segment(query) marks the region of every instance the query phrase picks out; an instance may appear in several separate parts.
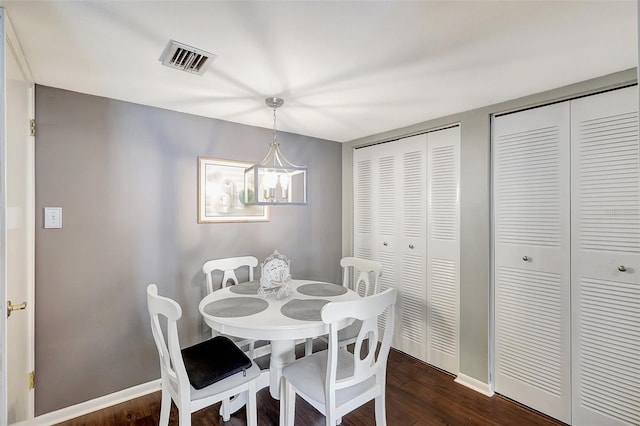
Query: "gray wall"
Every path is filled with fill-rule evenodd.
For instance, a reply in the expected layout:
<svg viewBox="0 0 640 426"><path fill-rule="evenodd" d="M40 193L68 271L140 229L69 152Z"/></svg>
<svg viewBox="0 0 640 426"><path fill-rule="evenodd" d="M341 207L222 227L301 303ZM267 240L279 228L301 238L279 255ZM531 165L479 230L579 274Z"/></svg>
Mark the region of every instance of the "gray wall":
<svg viewBox="0 0 640 426"><path fill-rule="evenodd" d="M182 345L189 345L202 340L210 333L199 317L197 306L205 291L201 266L207 259L251 254L262 260L276 248L291 259L293 277L338 281L341 252L341 147L338 143L279 132L280 147L292 162L309 166L309 206L272 207L270 222L197 224L197 156L256 162L261 160L267 150L272 130L241 125L41 86L36 87L36 367L35 412L39 415L159 378L159 365L146 310L146 285L156 283L161 294L175 298L184 308L180 327ZM63 229L42 229L43 207L63 207Z"/></svg>
<svg viewBox="0 0 640 426"><path fill-rule="evenodd" d="M490 120L491 114L528 107L608 88L635 82L636 68L534 95L462 113L424 122L416 125L345 143L342 147L343 155L343 254L352 253L353 226L352 222L353 188L352 161L354 147L392 139L418 132L455 123L461 123L461 186L460 190L461 216L460 327L460 372L484 383L490 383L490 361L492 330L491 307L492 299L491 276L491 219L490 215L491 163Z"/></svg>

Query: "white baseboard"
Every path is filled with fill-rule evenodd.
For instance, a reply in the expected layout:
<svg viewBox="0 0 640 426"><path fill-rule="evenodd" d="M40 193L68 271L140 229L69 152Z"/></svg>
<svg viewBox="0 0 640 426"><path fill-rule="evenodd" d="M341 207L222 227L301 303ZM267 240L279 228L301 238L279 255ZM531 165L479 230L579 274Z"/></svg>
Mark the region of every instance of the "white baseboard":
<svg viewBox="0 0 640 426"><path fill-rule="evenodd" d="M72 406L38 416L30 420L15 423L11 426L47 426L65 421L114 405L157 391L161 390L161 384L160 379L145 383L94 399Z"/></svg>
<svg viewBox="0 0 640 426"><path fill-rule="evenodd" d="M483 394L490 397L495 393L492 390L490 385L473 378L462 373L459 373L454 381L467 387Z"/></svg>
<svg viewBox="0 0 640 426"><path fill-rule="evenodd" d="M142 384L72 406L68 407L33 418L35 419L15 423L11 426L46 426L62 422L123 402L160 390L161 386L160 379ZM489 396L494 396L489 385L462 373L459 373L454 381L483 394Z"/></svg>

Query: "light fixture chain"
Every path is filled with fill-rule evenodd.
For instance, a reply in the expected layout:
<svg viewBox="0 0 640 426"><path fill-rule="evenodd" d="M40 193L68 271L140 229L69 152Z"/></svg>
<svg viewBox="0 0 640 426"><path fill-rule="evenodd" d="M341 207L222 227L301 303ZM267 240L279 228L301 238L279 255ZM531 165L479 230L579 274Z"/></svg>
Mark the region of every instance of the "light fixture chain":
<svg viewBox="0 0 640 426"><path fill-rule="evenodd" d="M277 139L276 124L276 108L273 108L273 139L272 141L274 144L277 143Z"/></svg>

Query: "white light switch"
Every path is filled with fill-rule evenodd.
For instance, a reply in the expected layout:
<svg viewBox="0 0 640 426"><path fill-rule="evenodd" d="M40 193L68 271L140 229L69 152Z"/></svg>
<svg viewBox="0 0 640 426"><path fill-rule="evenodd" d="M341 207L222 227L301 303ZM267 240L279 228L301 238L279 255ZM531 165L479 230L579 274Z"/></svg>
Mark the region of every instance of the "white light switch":
<svg viewBox="0 0 640 426"><path fill-rule="evenodd" d="M44 207L44 228L62 228L62 207Z"/></svg>

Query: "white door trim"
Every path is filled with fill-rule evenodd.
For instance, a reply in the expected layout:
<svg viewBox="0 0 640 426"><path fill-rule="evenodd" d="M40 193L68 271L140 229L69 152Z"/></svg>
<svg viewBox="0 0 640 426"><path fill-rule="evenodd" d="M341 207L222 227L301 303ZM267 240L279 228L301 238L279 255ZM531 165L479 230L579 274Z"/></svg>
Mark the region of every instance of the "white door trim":
<svg viewBox="0 0 640 426"><path fill-rule="evenodd" d="M35 297L34 293L35 275L35 137L28 134L25 127L26 158L25 173L27 177L24 183L26 188L24 212L25 242L25 259L26 269L23 273L25 282L21 283L26 286L26 294L27 310L19 315L27 315L27 345L26 354L28 371L34 371L35 365L35 344L34 340L35 324ZM7 55L11 55L17 64L23 81L27 88L27 116L23 122L27 122L35 117L35 87L32 75L6 11L3 7L0 11L2 18L2 63L5 64ZM2 282L0 286L0 306L6 307L7 299L11 296L8 292L6 270L7 248L6 244L7 214L7 175L6 170L7 128L6 116L7 112L6 83L5 65L3 66L2 83L2 103L0 133L2 140L2 165L0 171L2 178L2 219L1 228L2 248L0 269L2 270ZM0 392L2 396L0 416L0 423L5 424L8 420L7 355L7 324L6 315L2 314L2 347L1 351L2 363L2 383ZM34 390L28 392L26 404L27 408L27 418L32 419L34 415Z"/></svg>

